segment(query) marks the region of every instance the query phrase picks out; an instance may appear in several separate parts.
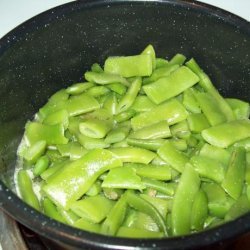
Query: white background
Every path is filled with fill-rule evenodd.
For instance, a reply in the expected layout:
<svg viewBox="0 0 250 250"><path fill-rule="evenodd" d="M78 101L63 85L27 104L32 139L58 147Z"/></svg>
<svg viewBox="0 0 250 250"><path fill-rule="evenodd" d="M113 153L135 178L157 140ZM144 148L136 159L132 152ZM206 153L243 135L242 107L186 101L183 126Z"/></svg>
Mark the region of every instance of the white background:
<svg viewBox="0 0 250 250"><path fill-rule="evenodd" d="M73 1L71 0L0 0L0 38L18 25L30 18L46 10L65 3ZM250 22L250 0L200 0L201 2L205 2L219 7L225 9L246 19Z"/></svg>

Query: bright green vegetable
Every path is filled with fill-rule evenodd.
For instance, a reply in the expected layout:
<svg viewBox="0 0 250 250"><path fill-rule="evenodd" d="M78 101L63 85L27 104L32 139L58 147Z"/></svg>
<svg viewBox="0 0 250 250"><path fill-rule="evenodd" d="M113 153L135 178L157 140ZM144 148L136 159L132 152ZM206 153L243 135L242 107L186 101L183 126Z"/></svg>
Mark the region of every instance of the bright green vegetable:
<svg viewBox="0 0 250 250"><path fill-rule="evenodd" d="M133 130L137 130L147 126L149 126L158 122L165 120L167 121L169 125L171 125L179 122L186 119L188 115L187 111L185 109L181 103L175 99L172 99L159 105L149 111L141 113L133 118L131 120L131 125L133 129Z"/></svg>
<svg viewBox="0 0 250 250"><path fill-rule="evenodd" d="M241 148L238 148L233 151L230 161L225 177L225 178L222 183L222 186L229 195L236 200L239 198L242 192L244 184L245 173L246 165L246 155L245 150Z"/></svg>
<svg viewBox="0 0 250 250"><path fill-rule="evenodd" d="M54 203L60 207L67 209L71 206L71 203L75 201L85 194L91 186L101 174L108 170L112 168L121 166L122 162L113 154L109 151L102 149L95 149L86 154L85 156L63 167L60 172L55 175L51 176L47 184L43 186L43 190Z"/></svg>
<svg viewBox="0 0 250 250"><path fill-rule="evenodd" d="M150 203L146 200L137 195L131 191L127 191L125 195L126 195L127 201L130 206L137 210L145 213L152 217L155 221L164 234L165 235L167 235L167 230L165 222L162 216L156 208Z"/></svg>
<svg viewBox="0 0 250 250"><path fill-rule="evenodd" d="M102 185L102 187L106 188L110 188L129 189L136 189L141 190L145 188L145 186L141 180L141 178L137 175L135 170L132 168L118 167L120 168L117 168L110 170L103 182Z"/></svg>
<svg viewBox="0 0 250 250"><path fill-rule="evenodd" d="M151 75L153 66L152 58L151 55L147 54L143 54L134 56L118 57L110 57L106 59L104 67L104 71L108 73L116 74L120 75L124 77L143 76L147 76Z"/></svg>
<svg viewBox="0 0 250 250"><path fill-rule="evenodd" d="M235 120L237 121L233 121L225 123L206 129L201 132L203 138L209 143L215 146L225 148L240 140L250 137L250 121L248 120Z"/></svg>
<svg viewBox="0 0 250 250"><path fill-rule="evenodd" d="M141 82L142 82L141 78L137 77L131 84L127 91L127 92L122 98L118 104L116 113L120 113L123 112L127 110L131 107L135 100L136 96L137 96L141 86Z"/></svg>
<svg viewBox="0 0 250 250"><path fill-rule="evenodd" d="M129 138L140 139L156 139L167 138L172 136L167 122L166 121L162 121L160 122L143 128L135 131L130 134L129 137Z"/></svg>
<svg viewBox="0 0 250 250"><path fill-rule="evenodd" d="M35 176L39 176L40 175L48 168L49 164L49 160L48 156L44 155L45 156L40 157L37 161L34 167L33 172Z"/></svg>
<svg viewBox="0 0 250 250"><path fill-rule="evenodd" d="M189 158L183 153L175 148L173 144L171 142L167 141L164 145L157 150L157 154L166 162L175 169L180 172L183 172L185 165L189 160Z"/></svg>
<svg viewBox="0 0 250 250"><path fill-rule="evenodd" d="M38 199L35 194L33 188L32 181L27 171L23 170L19 170L17 176L17 180L18 190L22 199L28 204L32 207L37 210L40 210L40 205Z"/></svg>
<svg viewBox="0 0 250 250"><path fill-rule="evenodd" d="M31 147L27 148L23 156L24 159L30 164L32 164L36 162L41 155L45 152L46 146L46 141L44 140L38 140L38 141L34 143Z"/></svg>
<svg viewBox="0 0 250 250"><path fill-rule="evenodd" d="M70 209L76 214L80 217L84 219L93 223L98 223L102 221L107 215L114 204L114 202L101 195L97 195L97 196L88 197L74 202L70 205Z"/></svg>
<svg viewBox="0 0 250 250"><path fill-rule="evenodd" d="M158 104L163 102L164 101L176 96L181 93L185 90L197 83L199 79L193 72L186 67L184 66L183 66L171 73L169 76L161 78L155 82L148 84L143 87L143 89L147 95L154 103Z"/></svg>
<svg viewBox="0 0 250 250"><path fill-rule="evenodd" d="M151 162L156 155L156 154L148 150L140 148L132 147L127 147L123 148L113 148L109 150L114 153L122 162L134 162L147 164Z"/></svg>
<svg viewBox="0 0 250 250"><path fill-rule="evenodd" d="M172 229L172 233L174 236L186 234L190 233L191 227L191 223L192 205L194 201L196 195L199 190L200 184L200 179L198 175L191 165L187 164L184 169L178 186L174 197L171 217Z"/></svg>
<svg viewBox="0 0 250 250"><path fill-rule="evenodd" d="M73 95L77 95L82 93L86 90L94 86L94 84L90 82L87 82L83 83L76 83L68 87L66 90L67 93Z"/></svg>

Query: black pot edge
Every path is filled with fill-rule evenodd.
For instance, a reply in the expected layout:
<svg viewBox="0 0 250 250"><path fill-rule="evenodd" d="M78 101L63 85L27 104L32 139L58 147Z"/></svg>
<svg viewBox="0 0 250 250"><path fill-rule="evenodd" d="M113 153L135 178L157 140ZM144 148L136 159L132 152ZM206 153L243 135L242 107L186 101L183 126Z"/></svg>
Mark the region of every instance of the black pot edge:
<svg viewBox="0 0 250 250"><path fill-rule="evenodd" d="M31 208L15 195L11 190L7 188L0 179L0 207L13 218L17 220L40 235L62 244L67 244L68 246L81 247L84 245L90 248L123 249L133 249L136 247L143 249L177 249L181 245L186 247L181 249L194 249L198 247L205 247L216 243L220 241L225 241L236 237L250 231L250 223L245 222L250 220L250 213L242 216L236 220L212 229L195 234L184 236L161 239L137 239L117 238L105 236L76 229L53 220ZM8 33L0 39L0 54L4 51L21 37L24 31L32 29L33 24L38 23L49 22L56 18L56 16L67 12L69 8L73 9L77 7L85 6L92 7L96 5L107 4L117 4L125 2L138 3L143 2L139 0L116 0L115 3L109 0L82 0L67 3L50 9L35 16L24 22ZM204 3L192 0L150 0L146 2L153 2L162 4L166 3L179 6L192 8L198 11L202 11L207 13L214 12L211 14L225 21L250 34L250 22L232 13L217 7ZM27 220L27 213L33 215L32 220ZM76 244L72 245L73 240ZM38 230L43 228L43 231ZM8 46L5 46L8 42Z"/></svg>

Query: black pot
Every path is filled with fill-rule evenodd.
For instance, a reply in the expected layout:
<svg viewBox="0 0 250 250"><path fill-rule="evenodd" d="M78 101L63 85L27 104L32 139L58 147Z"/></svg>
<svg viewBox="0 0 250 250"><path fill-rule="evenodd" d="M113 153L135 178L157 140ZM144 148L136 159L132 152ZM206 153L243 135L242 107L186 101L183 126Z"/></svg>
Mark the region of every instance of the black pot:
<svg viewBox="0 0 250 250"><path fill-rule="evenodd" d="M103 62L108 55L126 55L139 53L149 42L154 46L158 55L171 57L177 52L182 53L189 57L194 57L211 77L214 83L224 96L240 98L249 102L250 96L250 26L248 22L226 11L193 1L172 1L168 0L142 1L129 1L88 0L66 4L48 11L26 22L5 36L0 42L0 197L0 207L18 221L44 237L53 241L57 244L73 248L92 248L131 249L137 247L141 249L179 249L203 247L235 237L250 230L250 213L236 220L213 229L192 235L167 239L149 240L138 240L108 237L75 229L50 219L34 210L20 200L15 194L13 176L16 158L16 151L24 130L24 125L45 102L52 93L59 89L82 79L83 72L94 62Z"/></svg>

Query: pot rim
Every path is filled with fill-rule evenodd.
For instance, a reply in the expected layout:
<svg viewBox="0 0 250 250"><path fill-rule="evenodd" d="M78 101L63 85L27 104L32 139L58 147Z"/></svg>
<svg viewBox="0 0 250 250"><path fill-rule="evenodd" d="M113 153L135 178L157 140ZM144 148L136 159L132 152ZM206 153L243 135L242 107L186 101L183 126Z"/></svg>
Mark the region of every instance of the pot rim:
<svg viewBox="0 0 250 250"><path fill-rule="evenodd" d="M159 239L132 239L107 236L89 232L74 228L56 221L35 210L25 203L0 180L0 207L13 218L26 226L40 235L57 242L66 244L81 248L83 246L98 248L115 249L124 249L128 250L137 247L141 249L147 249L151 248L160 249L177 249L180 245L192 249L199 247L204 247L208 245L214 244L219 241L229 239L250 231L250 213L242 216L235 220L211 229L203 231L198 233L175 237ZM34 31L33 25L42 25L49 23L58 18L58 16L62 16L75 10L79 10L83 8L93 8L94 6L109 5L117 5L129 2L134 4L145 3L167 4L180 7L189 8L195 11L212 15L231 25L235 26L243 32L246 32L250 36L250 22L238 16L220 8L196 1L190 0L150 0L146 1L140 0L118 0L114 1L106 0L84 0L80 1L67 3L48 10L24 22L8 33L4 37L0 39L0 56L14 43L29 33Z"/></svg>

